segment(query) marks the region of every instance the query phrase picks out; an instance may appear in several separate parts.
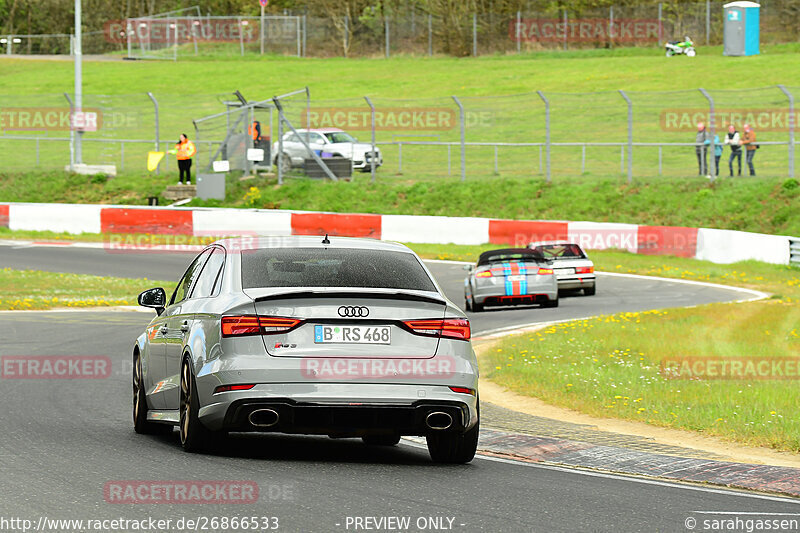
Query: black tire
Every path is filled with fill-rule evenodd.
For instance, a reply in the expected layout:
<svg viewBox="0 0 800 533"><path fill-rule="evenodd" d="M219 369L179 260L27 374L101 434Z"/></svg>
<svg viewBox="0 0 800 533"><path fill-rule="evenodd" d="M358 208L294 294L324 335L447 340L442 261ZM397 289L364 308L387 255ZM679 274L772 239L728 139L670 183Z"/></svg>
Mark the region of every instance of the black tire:
<svg viewBox="0 0 800 533"><path fill-rule="evenodd" d="M172 432L172 426L164 424L152 422L147 420L148 407L142 379L141 359L138 349L134 353L132 376L133 390L133 422L135 432L139 434L167 434Z"/></svg>
<svg viewBox="0 0 800 533"><path fill-rule="evenodd" d="M484 310L484 304L480 304L476 302L473 301L472 307L472 311L477 313L478 312L483 312Z"/></svg>
<svg viewBox="0 0 800 533"><path fill-rule="evenodd" d="M547 299L542 305L542 307L547 308L557 308L559 305L559 299L557 296L557 298L553 300Z"/></svg>
<svg viewBox="0 0 800 533"><path fill-rule="evenodd" d="M596 285L592 285L591 287L585 287L583 288L583 292L585 296L591 296L596 294Z"/></svg>
<svg viewBox="0 0 800 533"><path fill-rule="evenodd" d="M464 433L449 432L445 431L432 433L426 436L428 450L432 460L437 463L454 464L463 464L472 461L476 453L479 435L480 417L480 410L478 406L478 421L473 428Z"/></svg>
<svg viewBox="0 0 800 533"><path fill-rule="evenodd" d="M206 450L212 442L214 435L202 423L198 418L199 402L196 391L196 382L188 359L185 359L181 367L180 390L180 404L179 409L180 413L179 424L180 439L183 449L188 452L197 452Z"/></svg>
<svg viewBox="0 0 800 533"><path fill-rule="evenodd" d="M399 434L395 435L370 435L362 437L362 441L367 445L374 446L394 446L398 444L401 438Z"/></svg>

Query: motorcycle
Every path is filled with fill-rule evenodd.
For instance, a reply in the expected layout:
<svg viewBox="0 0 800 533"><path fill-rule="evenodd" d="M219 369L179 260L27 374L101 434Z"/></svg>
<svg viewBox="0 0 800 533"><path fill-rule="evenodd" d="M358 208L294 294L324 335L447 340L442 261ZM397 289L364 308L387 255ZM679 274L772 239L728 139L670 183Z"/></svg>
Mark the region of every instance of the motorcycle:
<svg viewBox="0 0 800 533"><path fill-rule="evenodd" d="M694 47L694 43L687 35L684 41L669 41L665 43L666 53L666 57L671 57L674 55L685 55L689 57L693 57L696 55L696 51Z"/></svg>

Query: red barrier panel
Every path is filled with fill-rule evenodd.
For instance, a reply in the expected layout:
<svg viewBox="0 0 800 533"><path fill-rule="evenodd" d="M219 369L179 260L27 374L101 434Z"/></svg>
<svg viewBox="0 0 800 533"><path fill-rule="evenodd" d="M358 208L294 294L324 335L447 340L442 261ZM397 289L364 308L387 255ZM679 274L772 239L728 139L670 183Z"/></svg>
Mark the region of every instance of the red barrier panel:
<svg viewBox="0 0 800 533"><path fill-rule="evenodd" d="M0 227L9 227L9 205L0 205Z"/></svg>
<svg viewBox="0 0 800 533"><path fill-rule="evenodd" d="M670 255L682 257L696 257L698 228L659 226L639 226L638 231L637 253L645 255Z"/></svg>
<svg viewBox="0 0 800 533"><path fill-rule="evenodd" d="M381 239L381 215L375 215L335 214L317 213L292 213L291 219L292 235L330 235L354 237L364 237Z"/></svg>
<svg viewBox="0 0 800 533"><path fill-rule="evenodd" d="M186 210L143 209L113 208L106 208L101 210L101 233L125 233L183 235L193 235L192 211Z"/></svg>
<svg viewBox="0 0 800 533"><path fill-rule="evenodd" d="M528 221L505 220L489 220L489 239L492 244L510 244L516 247L525 247L529 242L540 241L566 240L568 236L568 222Z"/></svg>

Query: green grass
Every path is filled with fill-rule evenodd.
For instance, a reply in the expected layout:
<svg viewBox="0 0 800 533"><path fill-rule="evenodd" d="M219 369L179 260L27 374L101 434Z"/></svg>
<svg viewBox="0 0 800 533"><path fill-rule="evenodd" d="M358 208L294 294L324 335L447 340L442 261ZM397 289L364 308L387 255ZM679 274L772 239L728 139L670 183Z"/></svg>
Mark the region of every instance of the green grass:
<svg viewBox="0 0 800 533"><path fill-rule="evenodd" d="M753 89L782 83L789 87L800 101L800 71L795 63L800 44L764 46L762 55L736 58L722 56L720 47L703 47L698 58L664 58L660 47L605 50L557 51L469 58L397 56L390 59L297 58L276 56L199 58L183 61L86 61L84 68L85 107L101 107L113 126L85 135L85 139L151 139L154 131L153 105L144 93L150 90L159 98L161 139L171 141L182 131L194 136L191 120L223 111L220 94L239 90L253 101L307 86L311 89L312 106L368 109L362 96L369 95L378 108L449 109L455 118L457 108L450 95L460 96L467 111L467 142L544 142L544 106L534 91L543 90L551 101L552 142L627 141L627 108L617 89L627 90L634 104L634 140L638 142L692 142L693 131L663 131L660 112L669 109L704 110L709 106L697 87L701 85L713 93L719 109L785 109L787 100L777 88ZM0 81L7 96L0 96L1 107L65 106L64 91L71 92L73 71L70 61L32 61L0 58ZM459 175L458 148L451 148L449 171L447 147L404 146L402 171L398 146L382 146L386 166L378 173L381 180L455 179ZM621 177L619 147L588 147L583 161L581 147L552 147L553 178L560 182L585 173L591 177ZM519 178L544 175L538 147L498 149L498 175ZM692 147L664 147L661 159L663 176L686 178L696 174ZM35 141L0 139L6 154L3 168L27 170L35 165ZM759 175L786 176L788 156L785 146L764 146L755 158ZM469 178L494 176L494 147L467 147L466 165ZM441 127L434 130L378 130L377 141L422 140L407 135L428 134L441 141L459 141L458 127ZM63 168L69 158L66 142L53 140L40 143L39 166L46 169ZM86 142L85 161L124 166L119 145ZM634 148L634 176L658 176L658 146ZM124 168L143 169L148 145L128 145L125 150ZM200 125L201 140L223 139L226 120L221 119ZM304 98L287 105L287 115L298 125ZM785 132L759 132L759 140L786 141ZM210 152L201 144L196 166L207 165ZM268 135L269 112L256 112ZM368 137L368 131L352 131L362 139ZM49 137L65 137L67 132L51 132Z"/></svg>
<svg viewBox="0 0 800 533"><path fill-rule="evenodd" d="M183 58L179 61L84 61L83 76L85 93L112 95L147 91L186 95L211 94L239 90L250 98L266 98L287 90L309 86L315 98L330 99L370 96L394 98L416 98L457 94L467 96L511 94L540 90L577 92L625 89L633 91L655 91L695 88L700 80L707 89L744 88L782 83L789 85L797 84L800 74L795 67L800 44L763 46L761 55L746 57L722 57L722 47L702 47L697 58L664 58L661 47L606 50L551 51L514 55L495 55L470 58L395 56L387 60L382 58L298 58L278 56L227 56L216 58ZM60 94L71 89L73 81L72 61L34 61L19 59L0 59L0 83L5 94Z"/></svg>
<svg viewBox="0 0 800 533"><path fill-rule="evenodd" d="M702 432L747 444L800 452L800 420L793 414L800 397L797 380L761 379L736 380L668 379L660 371L662 361L701 358L720 360L745 357L764 358L800 358L800 269L750 261L725 266L684 258L643 256L622 252L609 251L590 254L598 270L705 281L756 289L772 294L768 300L738 304L713 304L696 307L604 316L551 326L537 333L506 338L481 360L482 371L489 379L520 393L596 416L618 418Z"/></svg>
<svg viewBox="0 0 800 533"><path fill-rule="evenodd" d="M796 297L743 304L713 304L695 308L621 314L551 326L537 333L507 338L482 359L483 372L488 378L517 392L541 398L548 402L597 416L639 421L661 426L681 428L724 437L742 443L798 452L800 448L800 419L795 415L800 393L796 379L670 379L660 370L662 361L695 358L720 361L744 357L760 360L800 359L800 308Z"/></svg>
<svg viewBox="0 0 800 533"><path fill-rule="evenodd" d="M175 283L144 279L133 279L65 273L55 273L32 270L17 270L6 268L0 270L0 310L36 310L69 307L87 307L129 305L137 305L136 299L138 294L144 290L156 286L168 287Z"/></svg>
<svg viewBox="0 0 800 533"><path fill-rule="evenodd" d="M721 228L777 234L800 235L800 188L781 178L721 180L711 184L704 180L644 179L627 186L624 180L580 178L553 185L541 179L490 178L444 183L403 181L369 183L369 176L357 176L353 182L332 182L316 180L291 180L279 187L273 178L261 177L242 181L231 175L227 181L226 201L192 201L189 206L222 206L365 213L491 217L495 218L606 221L642 224ZM61 172L7 173L0 182L0 200L16 202L47 202L145 204L147 196L158 196L174 181L174 176L126 174L112 178L72 175ZM252 186L258 188L259 198L253 202L245 198Z"/></svg>

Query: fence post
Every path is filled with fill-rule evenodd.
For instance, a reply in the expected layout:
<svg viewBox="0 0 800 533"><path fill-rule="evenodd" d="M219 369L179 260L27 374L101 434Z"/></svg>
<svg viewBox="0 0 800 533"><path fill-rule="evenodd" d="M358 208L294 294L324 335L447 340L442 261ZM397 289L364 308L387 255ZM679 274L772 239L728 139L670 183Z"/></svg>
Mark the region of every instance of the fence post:
<svg viewBox="0 0 800 533"><path fill-rule="evenodd" d="M585 142L582 146L581 168L582 175L586 170L585 166L586 160L586 145Z"/></svg>
<svg viewBox="0 0 800 533"><path fill-rule="evenodd" d="M278 152L276 160L277 162L278 186L283 184L283 159L284 155L283 150L283 119L282 115L279 110L278 119Z"/></svg>
<svg viewBox="0 0 800 533"><path fill-rule="evenodd" d="M155 97L151 92L147 92L148 96L154 105L155 131L155 151L159 151L159 142L160 138L159 133L159 105ZM160 171L160 160L159 164L156 168L156 175L159 175Z"/></svg>
<svg viewBox="0 0 800 533"><path fill-rule="evenodd" d="M662 14L662 4L660 1L658 4L658 41L659 47L663 41L663 28L662 23L663 25L662 19L663 21Z"/></svg>
<svg viewBox="0 0 800 533"><path fill-rule="evenodd" d="M549 101L545 96L543 92L539 90L537 93L545 105L545 116L546 138L546 182L551 183L551 141L550 118L550 105ZM541 162L541 155L540 160Z"/></svg>
<svg viewBox="0 0 800 533"><path fill-rule="evenodd" d="M390 30L389 19L387 16L384 21L385 37L385 57L388 58L390 57Z"/></svg>
<svg viewBox="0 0 800 533"><path fill-rule="evenodd" d="M398 143L398 174L402 174L402 148L403 144L401 140Z"/></svg>
<svg viewBox="0 0 800 533"><path fill-rule="evenodd" d="M778 85L778 87L787 97L789 101L789 116L788 120L789 132L789 151L788 155L789 177L794 179L794 156L795 152L794 141L794 136L796 124L795 123L794 98L792 93L786 89L785 85Z"/></svg>
<svg viewBox="0 0 800 533"><path fill-rule="evenodd" d="M375 166L376 146L375 123L375 109L369 97L365 96L365 99L370 108L371 126L371 151L370 162L371 182L375 182Z"/></svg>
<svg viewBox="0 0 800 533"><path fill-rule="evenodd" d="M74 128L70 127L69 139L70 151L70 170L74 172L75 160L75 133ZM65 92L64 95L69 104L70 110L70 117L72 117L74 112L74 106L73 102L68 93Z"/></svg>
<svg viewBox="0 0 800 533"><path fill-rule="evenodd" d="M627 104L628 110L628 161L627 180L629 184L632 182L632 171L633 149L633 115L632 102L623 90L618 91L625 100Z"/></svg>
<svg viewBox="0 0 800 533"><path fill-rule="evenodd" d="M706 172L712 171L708 174L712 182L714 181L717 173L716 160L714 156L715 148L715 143L714 139L715 131L715 106L714 101L710 94L705 89L701 88L699 90L708 101L710 110L707 131L710 131L711 140L710 145L711 161L713 161L713 166L706 165ZM702 155L704 161L707 161L707 152ZM700 150L704 151L707 149L703 146Z"/></svg>
<svg viewBox="0 0 800 533"><path fill-rule="evenodd" d="M451 96L459 108L460 135L461 157L461 181L465 181L466 172L465 153L465 113L463 105L456 96Z"/></svg>
<svg viewBox="0 0 800 533"><path fill-rule="evenodd" d="M296 56L301 58L302 54L302 44L303 36L301 35L302 31L301 26L301 19L299 16L295 18L296 36Z"/></svg>
<svg viewBox="0 0 800 533"><path fill-rule="evenodd" d="M706 45L709 45L710 35L710 16L711 18L710 11L710 0L706 0Z"/></svg>
<svg viewBox="0 0 800 533"><path fill-rule="evenodd" d="M238 21L240 40L240 55L244 57L244 37L243 24L246 25L249 21L243 21L241 17L238 17ZM176 50L177 48L177 40L176 42ZM177 34L177 29L176 32Z"/></svg>
<svg viewBox="0 0 800 533"><path fill-rule="evenodd" d="M515 32L515 36L517 52L519 54L521 51L521 38L520 34L521 18L521 11L518 10L516 15Z"/></svg>
<svg viewBox="0 0 800 533"><path fill-rule="evenodd" d="M564 32L563 49L567 51L568 45L568 30L567 32L568 24L568 17L566 8L565 10L564 8L563 13Z"/></svg>
<svg viewBox="0 0 800 533"><path fill-rule="evenodd" d="M307 57L307 14L304 13L302 21L302 57Z"/></svg>
<svg viewBox="0 0 800 533"><path fill-rule="evenodd" d="M609 9L609 27L608 31L609 39L609 44L610 48L613 48L613 36L614 14L613 4Z"/></svg>
<svg viewBox="0 0 800 533"><path fill-rule="evenodd" d="M475 57L477 56L477 12L473 13L472 35L473 39L472 46L472 56Z"/></svg>
<svg viewBox="0 0 800 533"><path fill-rule="evenodd" d="M448 142L447 147L447 151L448 171L448 176L452 175L451 164L451 150L452 146Z"/></svg>

